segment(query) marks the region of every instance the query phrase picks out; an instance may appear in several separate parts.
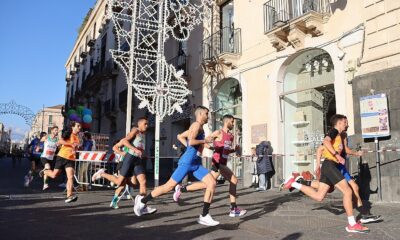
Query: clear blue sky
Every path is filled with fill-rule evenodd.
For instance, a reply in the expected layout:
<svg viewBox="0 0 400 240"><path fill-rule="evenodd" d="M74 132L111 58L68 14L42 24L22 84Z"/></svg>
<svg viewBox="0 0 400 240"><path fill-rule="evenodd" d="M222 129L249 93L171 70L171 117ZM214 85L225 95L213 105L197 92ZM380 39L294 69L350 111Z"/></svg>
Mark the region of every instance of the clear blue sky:
<svg viewBox="0 0 400 240"><path fill-rule="evenodd" d="M0 27L1 31L0 38L0 103L4 103L14 99L17 103L31 108L35 113L41 109L43 105L50 106L64 104L65 94L65 72L64 65L68 57L78 33L77 32L89 8L93 7L97 0L0 0ZM20 139L23 132L29 129L22 118L16 115L0 115L0 121L14 130L13 138Z"/></svg>

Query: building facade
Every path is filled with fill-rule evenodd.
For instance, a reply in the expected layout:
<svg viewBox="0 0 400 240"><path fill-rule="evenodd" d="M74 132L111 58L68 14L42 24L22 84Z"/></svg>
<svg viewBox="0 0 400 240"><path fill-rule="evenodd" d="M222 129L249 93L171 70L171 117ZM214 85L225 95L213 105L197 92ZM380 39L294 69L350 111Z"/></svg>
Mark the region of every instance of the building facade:
<svg viewBox="0 0 400 240"><path fill-rule="evenodd" d="M6 129L3 123L0 123L0 155L6 154L10 153L11 139L11 129Z"/></svg>
<svg viewBox="0 0 400 240"><path fill-rule="evenodd" d="M112 60L110 49L116 49L117 45L115 31L113 23L107 16L107 0L98 0L95 5L88 13L82 25L76 41L65 66L67 71L66 78L66 97L65 112L72 108L82 105L92 110L93 116L90 132L106 134L110 137L109 145L126 135L127 82L123 73ZM178 155L171 145L177 143L176 135L189 127L192 116L193 107L202 103L202 73L201 60L198 56L202 52L197 41L202 38L202 28L193 31L193 35L198 39L192 37L189 42L181 43L170 38L165 45L165 54L167 61L179 70L184 70L184 77L188 83L188 87L193 90L193 95L189 97L187 104L183 108L184 114L175 114L165 119L161 124L160 141L160 155L162 159L168 158L160 161L160 170L167 169L168 173L164 172L161 176L169 174L172 168L172 158ZM154 156L154 150L155 120L154 116L144 109L138 109L139 100L133 96L132 103L132 126L139 117L146 116L150 121L150 127L147 134L146 144L147 156ZM196 47L190 49L189 44ZM122 9L112 9L117 12ZM131 28L124 25L124 28ZM195 80L192 76L196 76Z"/></svg>
<svg viewBox="0 0 400 240"><path fill-rule="evenodd" d="M53 126L58 126L60 133L63 128L64 124L64 117L62 113L63 111L64 105L55 105L57 106L46 107L44 108L36 114L35 119L33 120L31 129L28 135L28 139L31 140L35 136L39 136L41 131L42 132L50 133Z"/></svg>
<svg viewBox="0 0 400 240"><path fill-rule="evenodd" d="M350 145L354 148L359 145L366 150L374 150L373 140L361 138L360 97L375 94L386 93L388 97L391 136L380 139L381 147L399 146L398 141L400 127L399 118L399 94L400 79L398 79L400 54L399 50L400 38L400 2L388 0L359 0L355 1L301 0L294 1L278 0L218 0L211 22L204 24L204 37L201 43L202 55L202 64L205 70L203 77L203 103L213 109L213 128L217 128L219 117L227 113L233 114L238 120L235 133L244 154L250 154L250 149L264 139L270 141L276 154L284 154L274 159L278 179L290 176L294 172L315 171L315 153L330 125L329 120L332 115L338 113L347 115L350 127L348 131ZM383 200L388 201L399 201L399 187L388 186L391 182L400 180L398 153L381 153ZM364 182L365 188L376 190L375 153L366 153L361 161L370 175L368 184ZM357 173L357 159L350 158L349 168L353 173ZM376 195L370 195L371 199L376 199Z"/></svg>

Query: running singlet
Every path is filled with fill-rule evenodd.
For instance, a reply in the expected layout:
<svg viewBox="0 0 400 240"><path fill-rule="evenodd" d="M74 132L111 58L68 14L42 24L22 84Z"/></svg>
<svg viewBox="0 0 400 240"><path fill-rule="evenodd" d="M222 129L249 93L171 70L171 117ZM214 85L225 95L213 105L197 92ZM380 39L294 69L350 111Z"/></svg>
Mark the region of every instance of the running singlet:
<svg viewBox="0 0 400 240"><path fill-rule="evenodd" d="M232 152L233 136L231 133L227 133L222 130L221 129L222 135L222 139L219 141L214 141L213 146L214 144L214 148L213 161L214 163L214 161L220 164L226 165L230 153Z"/></svg>
<svg viewBox="0 0 400 240"><path fill-rule="evenodd" d="M52 139L49 135L47 139L47 140L44 144L44 149L42 154L41 155L42 158L46 158L48 160L53 160L54 158L55 153L57 149L57 146L58 138L56 137Z"/></svg>
<svg viewBox="0 0 400 240"><path fill-rule="evenodd" d="M327 135L328 136L332 139L331 142L333 147L336 152L341 155L344 148L343 143L342 137L339 133L337 129L333 129L329 131ZM323 152L323 158L336 162L338 162L336 159L336 157L326 149L326 146Z"/></svg>
<svg viewBox="0 0 400 240"><path fill-rule="evenodd" d="M201 155L204 147L203 144L199 144L201 145L192 146L188 145L185 152L181 157L178 163L179 164L187 164L191 165L195 163L199 160L201 161ZM205 136L204 132L201 132L197 135L196 140L204 140L205 138Z"/></svg>
<svg viewBox="0 0 400 240"><path fill-rule="evenodd" d="M144 151L145 149L145 138L144 134L139 131L138 130L138 134L135 137L133 141L131 142L132 146L133 146L138 149ZM132 156L139 157L135 152L127 147L124 147L124 151L132 155Z"/></svg>
<svg viewBox="0 0 400 240"><path fill-rule="evenodd" d="M76 152L74 148L71 146L62 145L62 146L58 154L60 157L70 160L75 160L76 156L75 155ZM77 134L71 133L71 135L69 139L65 141L70 144L76 143L74 144L78 145L80 144L79 138Z"/></svg>

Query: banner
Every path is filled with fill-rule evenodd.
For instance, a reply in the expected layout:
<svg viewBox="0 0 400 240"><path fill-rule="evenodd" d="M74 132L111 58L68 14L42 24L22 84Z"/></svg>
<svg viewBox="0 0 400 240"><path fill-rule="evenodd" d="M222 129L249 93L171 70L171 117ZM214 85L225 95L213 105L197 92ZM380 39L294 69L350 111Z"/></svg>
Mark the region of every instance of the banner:
<svg viewBox="0 0 400 240"><path fill-rule="evenodd" d="M388 111L387 98L386 94L380 94L376 95L366 96L360 98L360 114L361 118L362 138L368 138L383 137L390 136L389 118Z"/></svg>

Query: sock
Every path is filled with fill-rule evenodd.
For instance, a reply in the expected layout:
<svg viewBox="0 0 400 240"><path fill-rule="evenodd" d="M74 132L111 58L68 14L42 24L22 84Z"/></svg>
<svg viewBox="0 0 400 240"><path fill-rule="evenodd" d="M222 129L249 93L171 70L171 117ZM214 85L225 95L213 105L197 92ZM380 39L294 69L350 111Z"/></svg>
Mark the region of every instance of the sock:
<svg viewBox="0 0 400 240"><path fill-rule="evenodd" d="M49 181L48 178L44 178L44 184L48 184Z"/></svg>
<svg viewBox="0 0 400 240"><path fill-rule="evenodd" d="M152 193L149 194L143 198L142 198L141 202L145 204L147 204L147 202L153 199L153 196L150 194Z"/></svg>
<svg viewBox="0 0 400 240"><path fill-rule="evenodd" d="M231 205L231 210L235 210L233 209L237 208L236 202L232 202Z"/></svg>
<svg viewBox="0 0 400 240"><path fill-rule="evenodd" d="M302 186L302 184L295 182L294 181L291 185L292 187L298 190L300 190Z"/></svg>
<svg viewBox="0 0 400 240"><path fill-rule="evenodd" d="M188 191L186 186L182 186L180 190L182 191L180 192L187 192Z"/></svg>
<svg viewBox="0 0 400 240"><path fill-rule="evenodd" d="M203 211L202 215L204 218L207 214L208 216L209 210L211 203L204 202Z"/></svg>
<svg viewBox="0 0 400 240"><path fill-rule="evenodd" d="M118 194L114 194L112 201L116 201L118 198Z"/></svg>
<svg viewBox="0 0 400 240"><path fill-rule="evenodd" d="M349 215L348 220L350 226L354 226L356 223L354 216L350 216Z"/></svg>

